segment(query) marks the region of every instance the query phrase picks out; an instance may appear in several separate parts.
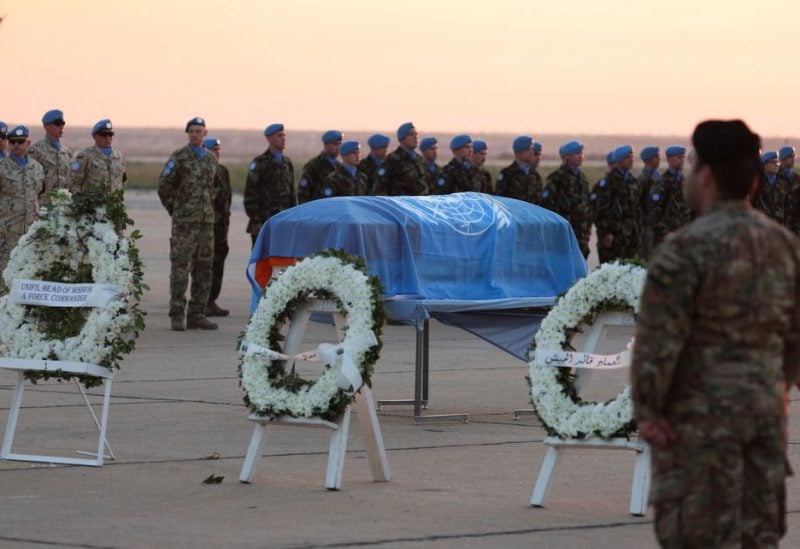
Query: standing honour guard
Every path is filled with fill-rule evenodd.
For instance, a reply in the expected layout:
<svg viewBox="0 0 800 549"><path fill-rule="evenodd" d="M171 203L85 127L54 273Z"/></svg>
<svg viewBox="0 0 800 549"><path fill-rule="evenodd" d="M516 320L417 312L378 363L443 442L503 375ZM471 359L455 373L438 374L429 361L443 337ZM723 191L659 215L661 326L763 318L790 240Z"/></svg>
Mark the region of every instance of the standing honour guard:
<svg viewBox="0 0 800 549"><path fill-rule="evenodd" d="M44 170L45 178L44 187L40 196L40 204L48 201L47 194L56 189L69 189L71 177L70 165L72 154L70 149L61 143L66 123L62 110L54 109L46 112L42 118L43 127L45 132L45 137L33 144L29 151L30 156L40 164Z"/></svg>
<svg viewBox="0 0 800 549"><path fill-rule="evenodd" d="M159 178L158 194L162 204L172 219L170 246L170 297L169 312L172 330L182 331L186 328L191 329L215 330L219 327L205 317L213 278L215 178L218 166L216 158L202 146L207 133L205 120L199 116L188 121L185 128L188 138L188 144L172 153ZM191 291L187 309L186 294L191 273Z"/></svg>
<svg viewBox="0 0 800 549"><path fill-rule="evenodd" d="M597 230L599 261L603 263L618 259L636 258L639 254L642 222L638 182L631 172L634 151L631 145L623 145L615 149L610 159L614 166L605 179L600 180L593 190L594 217Z"/></svg>
<svg viewBox="0 0 800 549"><path fill-rule="evenodd" d="M762 154L760 158L762 168L760 182L751 197L752 206L767 215L781 224L785 222L784 208L787 192L786 181L778 177L780 163L777 151L769 151Z"/></svg>
<svg viewBox="0 0 800 549"><path fill-rule="evenodd" d="M491 173L484 168L488 155L488 143L484 140L474 140L473 144L472 167L471 174L476 191L488 194L492 194L494 190Z"/></svg>
<svg viewBox="0 0 800 549"><path fill-rule="evenodd" d="M781 166L777 176L784 181L786 190L786 198L784 202L784 224L796 234L800 235L800 178L794 170L794 166L796 157L796 152L794 146L784 146L779 149L778 154Z"/></svg>
<svg viewBox="0 0 800 549"><path fill-rule="evenodd" d="M522 200L534 204L538 204L539 198L542 189L541 180L536 178L536 172L532 164L535 155L533 138L529 136L518 136L513 140L512 147L514 155L514 161L508 166L502 169L498 174L495 189L495 195Z"/></svg>
<svg viewBox="0 0 800 549"><path fill-rule="evenodd" d="M291 160L283 153L286 141L285 129L283 123L272 123L265 128L264 135L268 143L268 149L249 163L243 199L245 211L249 219L246 231L250 234L252 243L254 245L263 224L272 216L297 204L294 183L294 172Z"/></svg>
<svg viewBox="0 0 800 549"><path fill-rule="evenodd" d="M592 222L592 213L589 203L589 183L581 169L584 146L581 142L573 140L565 143L558 149L562 162L559 168L547 176L544 188L540 194L540 205L557 213L569 221L576 237L583 256L587 258L590 252L589 244Z"/></svg>
<svg viewBox="0 0 800 549"><path fill-rule="evenodd" d="M101 188L109 192L115 192L123 189L127 179L125 159L121 153L112 147L114 132L112 121L107 118L94 123L91 132L95 145L78 152L70 163L71 176L70 191L74 193L90 187L95 188Z"/></svg>
<svg viewBox="0 0 800 549"><path fill-rule="evenodd" d="M420 142L419 149L425 165L425 181L432 194L437 194L435 191L436 188L445 186L446 182L442 173L442 169L439 166L436 161L438 157L438 141L436 137L425 137Z"/></svg>
<svg viewBox="0 0 800 549"><path fill-rule="evenodd" d="M650 189L648 204L646 215L647 224L652 232L653 242L653 249L660 244L668 234L682 227L691 221L691 212L685 201L683 167L685 159L686 147L674 145L667 148L665 152L668 166L663 175L655 181Z"/></svg>
<svg viewBox="0 0 800 549"><path fill-rule="evenodd" d="M232 194L229 171L227 167L219 163L221 152L221 141L214 137L209 137L203 140L203 148L211 152L218 161L217 172L214 182L216 193L214 201L214 255L212 267L212 281L206 311L206 316L215 316L224 317L229 315L229 311L218 306L216 302L221 292L222 280L224 273L224 264L229 252L228 236L230 221Z"/></svg>
<svg viewBox="0 0 800 549"><path fill-rule="evenodd" d="M368 138L367 144L370 148L370 153L358 163L358 169L361 173L365 174L367 178L367 194L370 193L377 179L377 172L380 168L387 154L390 141L388 136L381 134L374 134Z"/></svg>
<svg viewBox="0 0 800 549"><path fill-rule="evenodd" d="M340 148L341 163L326 177L322 184L322 198L341 196L358 196L365 195L367 190L367 176L358 170L358 166L360 158L360 143L356 141L345 141Z"/></svg>
<svg viewBox="0 0 800 549"><path fill-rule="evenodd" d="M322 198L322 185L326 177L333 172L339 163L337 159L343 136L342 132L335 130L328 130L322 136L323 149L320 154L307 162L304 166L299 180L298 197L299 204Z"/></svg>
<svg viewBox="0 0 800 549"><path fill-rule="evenodd" d="M431 189L431 194L448 194L460 192L467 192L475 190L471 174L472 143L471 136L464 134L454 136L451 141L450 146L453 156L451 160L442 170L444 185L437 185Z"/></svg>
<svg viewBox="0 0 800 549"><path fill-rule="evenodd" d="M649 202L651 194L650 191L653 185L660 177L659 167L660 165L660 149L656 146L645 146L640 153L640 158L644 164L643 168L638 177L641 198L640 205L642 212L642 217L645 221L649 219ZM649 223L643 223L640 252L641 259L648 259L653 248L653 232Z"/></svg>
<svg viewBox="0 0 800 549"><path fill-rule="evenodd" d="M418 133L412 122L405 122L397 129L398 148L387 156L383 165L378 171L377 183L371 194L375 195L402 196L417 196L430 194L425 177L425 165L422 159L415 151L418 144Z"/></svg>

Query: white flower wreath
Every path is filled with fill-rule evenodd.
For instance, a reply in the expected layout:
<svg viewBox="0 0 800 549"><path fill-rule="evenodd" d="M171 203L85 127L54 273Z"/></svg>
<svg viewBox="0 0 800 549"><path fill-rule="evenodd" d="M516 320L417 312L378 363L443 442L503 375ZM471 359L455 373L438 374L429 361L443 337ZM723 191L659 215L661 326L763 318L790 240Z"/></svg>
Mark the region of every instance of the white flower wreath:
<svg viewBox="0 0 800 549"><path fill-rule="evenodd" d="M553 367L544 364L541 358L545 354L534 351L570 351L570 334L574 334L581 324L590 324L598 313L611 310L625 310L638 312L640 294L644 283L646 271L638 265L613 262L605 264L577 283L560 299L542 322L529 353L531 395L534 408L548 434L566 438L582 438L593 435L608 438L618 436L627 436L635 430L632 414L630 389L627 385L617 397L607 402L584 402L578 397L572 384L574 378L570 369Z"/></svg>
<svg viewBox="0 0 800 549"><path fill-rule="evenodd" d="M10 289L14 279L37 279L40 274L49 271L57 262L74 271L83 265L91 265L91 282L114 284L121 292L103 306L91 308L79 333L75 336L64 339L48 339L44 337L30 306L13 303L9 294L0 298L0 339L8 356L27 359L48 359L83 362L113 368L119 357L113 355L113 348L123 335L134 329L135 310L134 288L137 282L130 251L133 246L128 238L120 238L102 206L91 215L75 217L70 214L71 196L69 192L63 190L52 193L50 209L43 210L41 219L34 222L13 251L3 275L6 284ZM125 340L122 346L131 344Z"/></svg>
<svg viewBox="0 0 800 549"><path fill-rule="evenodd" d="M380 337L383 315L380 285L375 277L371 277L365 273L362 259L336 251L326 251L310 256L286 270L268 286L248 324L242 347L261 349L265 352L243 353L240 369L241 385L246 393L245 401L253 412L260 415L289 415L295 417L319 417L334 421L351 401L362 385L345 392L337 383L342 371L341 361L333 361L314 383L286 373L281 360L273 360L274 352L280 352L280 328L291 316L294 310L311 295L334 300L346 321L345 339L340 346L349 348L364 384L370 385L370 374L381 346Z"/></svg>

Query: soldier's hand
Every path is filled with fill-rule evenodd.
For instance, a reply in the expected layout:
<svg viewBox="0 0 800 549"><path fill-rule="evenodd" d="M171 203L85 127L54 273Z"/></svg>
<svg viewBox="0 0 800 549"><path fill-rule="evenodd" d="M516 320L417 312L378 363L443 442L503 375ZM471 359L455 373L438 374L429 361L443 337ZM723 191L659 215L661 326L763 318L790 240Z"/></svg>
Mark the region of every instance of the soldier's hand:
<svg viewBox="0 0 800 549"><path fill-rule="evenodd" d="M604 247L608 248L612 246L614 238L614 234L607 234L602 237L601 242Z"/></svg>
<svg viewBox="0 0 800 549"><path fill-rule="evenodd" d="M666 448L678 441L678 437L664 417L659 419L639 421L637 425L640 436L646 441L657 448Z"/></svg>

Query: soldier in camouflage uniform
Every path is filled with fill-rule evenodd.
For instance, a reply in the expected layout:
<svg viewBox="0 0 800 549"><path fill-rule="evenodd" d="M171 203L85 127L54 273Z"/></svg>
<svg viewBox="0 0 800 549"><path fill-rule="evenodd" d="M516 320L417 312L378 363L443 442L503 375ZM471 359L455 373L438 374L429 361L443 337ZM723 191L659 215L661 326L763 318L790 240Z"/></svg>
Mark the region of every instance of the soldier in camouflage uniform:
<svg viewBox="0 0 800 549"><path fill-rule="evenodd" d="M537 205L542 188L542 184L531 164L535 156L533 138L529 136L517 136L512 144L515 160L508 166L502 169L498 174L494 194L529 202Z"/></svg>
<svg viewBox="0 0 800 549"><path fill-rule="evenodd" d="M745 205L748 191L758 176L759 138L740 121L710 121L699 124L693 135L694 155L687 183L687 202L700 217L656 249L649 264L638 315L631 371L633 404L640 435L653 447L651 501L655 508L655 532L662 547L776 547L785 530L785 478L790 472L786 459L787 390L797 381L800 355L800 245L794 235Z"/></svg>
<svg viewBox="0 0 800 549"><path fill-rule="evenodd" d="M204 118L196 117L185 124L189 142L185 147L175 151L166 164L159 178L158 194L162 204L172 219L170 250L171 269L170 276L170 300L169 313L172 330L183 331L185 327L192 329L216 330L218 326L205 317L213 276L215 179L218 165L216 158L201 146L207 133ZM192 281L190 298L187 310L186 295L190 272ZM184 326L184 314L187 320Z"/></svg>
<svg viewBox="0 0 800 549"><path fill-rule="evenodd" d="M783 180L786 190L786 198L784 202L784 225L795 233L800 235L800 178L794 170L796 152L794 146L785 146L778 150L778 154L781 165L780 169L778 173L778 177Z"/></svg>
<svg viewBox="0 0 800 549"><path fill-rule="evenodd" d="M127 179L125 159L121 153L112 147L112 142L114 134L112 122L108 119L104 119L97 122L92 129L92 136L95 142L95 146L87 148L77 153L70 164L71 176L70 191L74 193L89 187L101 187L110 192L114 192L124 188L124 184Z"/></svg>
<svg viewBox="0 0 800 549"><path fill-rule="evenodd" d="M582 254L587 258L590 252L589 244L592 222L592 213L589 204L589 183L581 169L584 146L580 141L569 141L560 147L559 152L562 162L561 166L555 171L547 176L545 186L540 195L540 205L557 213L569 221L577 239Z"/></svg>
<svg viewBox="0 0 800 549"><path fill-rule="evenodd" d="M0 295L7 292L1 272L6 268L11 252L17 243L37 217L38 207L38 195L44 183L44 172L40 164L28 156L28 151L31 145L28 128L24 126L17 126L8 133L11 151L9 155L0 161Z"/></svg>
<svg viewBox="0 0 800 549"><path fill-rule="evenodd" d="M47 202L49 193L56 189L69 189L71 178L70 164L72 155L71 150L60 142L64 132L65 122L62 111L55 109L45 113L42 120L46 136L30 146L29 155L43 167L45 175L44 188L39 198L40 205Z"/></svg>
<svg viewBox="0 0 800 549"><path fill-rule="evenodd" d="M533 155L531 160L532 174L535 180L535 184L539 189L543 189L544 185L544 179L538 171L538 168L541 162L543 155L543 144L537 141L533 141Z"/></svg>
<svg viewBox="0 0 800 549"><path fill-rule="evenodd" d="M280 123L275 123L265 127L264 134L269 146L265 152L255 158L249 165L244 193L244 208L249 220L246 230L251 236L253 246L263 225L271 216L296 205L293 164L290 159L283 154L286 140L284 125Z"/></svg>
<svg viewBox="0 0 800 549"><path fill-rule="evenodd" d="M494 189L491 174L484 168L488 155L488 143L484 140L474 140L473 145L472 168L470 174L473 180L476 191L488 194L493 194Z"/></svg>
<svg viewBox="0 0 800 549"><path fill-rule="evenodd" d="M648 259L653 248L653 231L649 223L649 210L650 190L654 182L660 178L659 168L660 162L659 147L653 146L645 146L640 153L640 157L644 164L643 168L637 179L639 184L641 200L642 219L645 220L642 229L642 234L640 252L640 257L645 260Z"/></svg>
<svg viewBox="0 0 800 549"><path fill-rule="evenodd" d="M446 182L441 169L436 161L438 157L438 141L436 137L425 137L420 142L420 152L426 167L425 172L425 182L431 194L437 194L436 189L444 187Z"/></svg>
<svg viewBox="0 0 800 549"><path fill-rule="evenodd" d="M370 154L359 162L358 166L358 170L366 176L367 186L367 194L369 194L377 179L377 172L380 168L387 154L390 141L389 137L382 134L375 134L370 136L367 142L370 148Z"/></svg>
<svg viewBox="0 0 800 549"><path fill-rule="evenodd" d="M320 154L307 162L303 168L298 185L298 202L303 203L322 198L322 184L326 178L339 164L337 158L343 135L339 130L328 130L322 136L323 149Z"/></svg>
<svg viewBox="0 0 800 549"><path fill-rule="evenodd" d="M397 130L398 148L387 156L382 167L378 171L378 175L376 184L372 191L372 195L401 196L417 196L430 194L425 175L426 167L422 159L415 151L418 144L418 134L411 121L401 125Z"/></svg>
<svg viewBox="0 0 800 549"><path fill-rule="evenodd" d="M8 141L7 136L8 128L5 122L0 121L0 162L7 156L8 152Z"/></svg>
<svg viewBox="0 0 800 549"><path fill-rule="evenodd" d="M630 171L633 163L633 147L626 145L615 149L611 159L614 167L607 176L596 184L590 196L590 200L594 208L594 217L598 240L597 244L599 259L602 264L617 259L628 259L637 257L640 249L641 229L642 222L638 182Z"/></svg>
<svg viewBox="0 0 800 549"><path fill-rule="evenodd" d="M216 194L214 201L214 254L212 268L212 281L205 315L224 317L229 315L229 310L221 308L216 302L221 292L222 281L224 273L224 264L229 252L228 237L232 192L229 171L227 167L219 163L221 152L221 141L214 137L208 137L203 142L203 148L211 152L218 161L217 172L214 182Z"/></svg>
<svg viewBox="0 0 800 549"><path fill-rule="evenodd" d="M762 173L758 186L751 196L751 202L754 208L764 213L779 223L784 224L785 220L784 207L788 189L785 180L778 177L780 162L776 151L769 151L761 155Z"/></svg>
<svg viewBox="0 0 800 549"><path fill-rule="evenodd" d="M452 159L442 170L442 174L444 181L444 185L437 185L431 189L431 194L448 194L460 192L472 192L477 190L471 175L472 141L469 135L461 134L454 137L451 141L450 147L453 155Z"/></svg>
<svg viewBox="0 0 800 549"><path fill-rule="evenodd" d="M682 227L691 221L691 213L684 200L684 179L683 168L686 150L683 146L674 145L667 148L665 152L668 164L668 168L662 176L652 184L648 201L649 206L646 211L647 224L652 231L653 243L653 249L661 243L668 234Z"/></svg>
<svg viewBox="0 0 800 549"><path fill-rule="evenodd" d="M342 161L335 169L332 173L328 175L322 185L322 194L324 198L340 196L361 196L366 194L367 188L367 176L357 169L360 157L360 144L356 141L346 141L341 145L340 152Z"/></svg>

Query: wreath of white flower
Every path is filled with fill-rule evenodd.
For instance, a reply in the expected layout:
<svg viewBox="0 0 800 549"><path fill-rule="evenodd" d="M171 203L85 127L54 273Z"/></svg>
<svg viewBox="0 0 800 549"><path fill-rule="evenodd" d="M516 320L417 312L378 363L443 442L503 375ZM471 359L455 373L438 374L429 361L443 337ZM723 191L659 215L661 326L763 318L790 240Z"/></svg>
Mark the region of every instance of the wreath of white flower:
<svg viewBox="0 0 800 549"><path fill-rule="evenodd" d="M5 283L10 289L14 279L36 279L39 273L46 272L57 262L68 265L73 271L86 264L91 265L92 282L112 284L120 288L120 294L102 306L91 308L79 334L62 340L44 338L36 320L31 315L31 306L15 304L7 294L0 299L0 338L8 356L26 359L45 359L83 362L112 368L116 362L111 356L113 343L133 328L134 316L131 312L135 276L130 256L131 241L119 237L108 218L104 208L99 208L94 215L75 218L68 213L71 195L62 189L51 194L51 207L41 212L42 217L33 223L11 254L9 262L3 273Z"/></svg>
<svg viewBox="0 0 800 549"><path fill-rule="evenodd" d="M382 292L377 278L366 274L363 259L337 251L327 250L308 257L286 270L268 286L248 324L244 337L244 346L256 346L280 353L280 328L289 319L296 308L312 296L335 301L346 321L345 336L342 345L354 345L356 349L353 359L365 384L371 386L370 376L381 346L380 335L384 317L381 298ZM352 388L352 392L345 392L336 385L342 369L341 363L326 365L323 373L314 383L283 371L284 360L271 360L266 354L245 354L240 365L240 380L245 393L245 403L258 415L287 415L295 417L319 417L333 421L346 409L361 386ZM357 343L371 340L374 344Z"/></svg>
<svg viewBox="0 0 800 549"><path fill-rule="evenodd" d="M606 438L629 435L635 430L630 392L630 387L626 385L617 397L607 402L584 402L577 394L573 384L574 376L570 369L548 366L538 359L536 349L547 351L570 351L570 336L577 332L581 324L590 325L598 313L612 310L638 312L640 294L644 283L646 270L637 265L614 262L605 264L577 283L559 300L543 321L534 339L529 356L531 395L534 408L548 434L566 438L583 438L589 436L598 436Z"/></svg>

